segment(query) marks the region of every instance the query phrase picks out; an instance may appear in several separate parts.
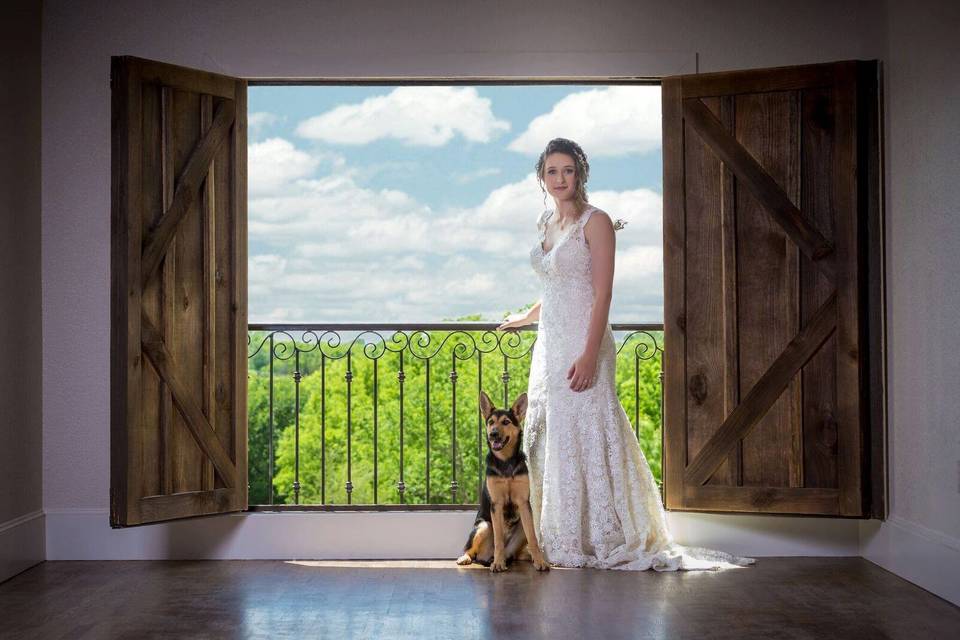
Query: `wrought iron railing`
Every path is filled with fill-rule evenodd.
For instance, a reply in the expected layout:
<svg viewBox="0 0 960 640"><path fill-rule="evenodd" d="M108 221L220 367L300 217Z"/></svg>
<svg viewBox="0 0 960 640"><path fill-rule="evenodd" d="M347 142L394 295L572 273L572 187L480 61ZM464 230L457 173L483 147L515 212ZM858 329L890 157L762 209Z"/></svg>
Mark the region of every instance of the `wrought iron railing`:
<svg viewBox="0 0 960 640"><path fill-rule="evenodd" d="M507 405L525 389L536 328L498 332L494 323L464 322L433 324L251 324L248 329L248 362L250 504L268 508L325 509L460 509L476 505L481 487L486 451L483 425L478 409L480 389ZM619 395L657 479L660 471L662 408L662 324L613 324L618 349L616 381Z"/></svg>

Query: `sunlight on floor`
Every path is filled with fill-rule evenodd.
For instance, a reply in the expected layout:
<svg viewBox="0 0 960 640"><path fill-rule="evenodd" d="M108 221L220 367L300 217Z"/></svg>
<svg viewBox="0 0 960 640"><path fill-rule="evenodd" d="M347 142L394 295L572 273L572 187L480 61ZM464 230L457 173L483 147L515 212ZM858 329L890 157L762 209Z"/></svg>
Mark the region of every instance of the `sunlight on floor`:
<svg viewBox="0 0 960 640"><path fill-rule="evenodd" d="M303 566L327 568L345 568L408 569L414 568L431 569L478 570L490 571L487 567L477 564L459 567L453 559L445 560L438 560L433 560L290 560L285 563ZM562 567L555 567L560 570L567 569ZM523 565L530 565L526 561Z"/></svg>

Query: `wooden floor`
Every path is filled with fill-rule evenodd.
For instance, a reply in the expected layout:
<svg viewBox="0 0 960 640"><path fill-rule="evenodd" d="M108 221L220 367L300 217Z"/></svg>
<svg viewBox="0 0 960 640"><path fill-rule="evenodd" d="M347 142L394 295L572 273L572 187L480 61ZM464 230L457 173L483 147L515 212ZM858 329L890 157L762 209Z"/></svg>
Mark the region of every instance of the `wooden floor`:
<svg viewBox="0 0 960 640"><path fill-rule="evenodd" d="M960 609L861 558L761 558L753 567L713 572L662 573L559 569L540 575L525 562L500 575L478 567L459 568L451 561L362 562L205 561L46 562L0 584L0 638L319 638L326 637L443 638L506 637L529 638L960 638Z"/></svg>

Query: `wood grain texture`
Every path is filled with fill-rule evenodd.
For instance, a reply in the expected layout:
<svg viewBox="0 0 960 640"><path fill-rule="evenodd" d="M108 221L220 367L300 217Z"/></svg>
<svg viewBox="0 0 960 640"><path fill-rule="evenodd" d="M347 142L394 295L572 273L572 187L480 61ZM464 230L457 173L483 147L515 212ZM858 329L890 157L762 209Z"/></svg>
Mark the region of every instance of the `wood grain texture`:
<svg viewBox="0 0 960 640"><path fill-rule="evenodd" d="M161 219L160 224L149 232L144 242L142 263L141 284L145 284L154 273L163 257L167 253L169 244L176 234L177 228L198 197L198 192L207 172L211 160L217 149L227 136L233 124L235 116L235 106L233 102L223 101L218 108L214 120L207 134L201 137L185 162L178 178L173 201ZM189 119L176 118L177 123L189 122ZM180 92L174 95L183 95L184 99L190 99ZM199 118L199 107L197 113Z"/></svg>
<svg viewBox="0 0 960 640"><path fill-rule="evenodd" d="M179 367L164 343L162 336L149 319L144 317L141 324L143 339L143 349L151 363L168 385L182 417L184 425L196 444L212 461L222 479L230 486L235 486L237 471L229 455L224 449L194 396L192 391L179 376Z"/></svg>
<svg viewBox="0 0 960 640"><path fill-rule="evenodd" d="M202 227L202 259L201 280L202 310L201 319L203 326L202 333L202 409L204 414L212 417L213 409L215 405L214 393L216 372L215 368L214 351L217 329L215 310L216 234L216 214L215 183L218 167L215 154L211 161L201 189L201 197L199 201ZM213 96L206 94L200 96L200 135L206 135L212 125L213 113ZM210 460L205 458L201 462L201 487L205 490L214 489L214 470ZM218 421L213 419L210 424L217 432Z"/></svg>
<svg viewBox="0 0 960 640"><path fill-rule="evenodd" d="M686 396L687 392L685 319L686 309L685 294L686 272L685 228L684 125L682 115L681 80L667 78L662 83L663 170L664 296L664 352L663 359L664 381L664 450L663 470L665 507L670 508L683 508L683 471L687 464Z"/></svg>
<svg viewBox="0 0 960 640"><path fill-rule="evenodd" d="M684 489L687 503L695 506L690 510L701 511L726 511L733 510L758 513L789 513L801 515L837 515L839 491L835 489L784 487L727 487L712 485L695 486L687 484Z"/></svg>
<svg viewBox="0 0 960 640"><path fill-rule="evenodd" d="M722 262L724 372L724 396L723 417L724 421L739 403L741 386L739 360L740 344L738 314L738 262L736 177L727 165L723 164L721 180ZM737 445L725 465L730 465L731 475L729 485L738 486L743 485L742 440ZM736 102L735 96L729 95L721 99L721 121L726 131L735 133Z"/></svg>
<svg viewBox="0 0 960 640"><path fill-rule="evenodd" d="M795 91L815 87L832 86L834 79L834 63L810 65L704 73L679 77L682 87L682 94L684 98L762 93L772 91Z"/></svg>
<svg viewBox="0 0 960 640"><path fill-rule="evenodd" d="M843 515L857 516L862 514L865 489L862 476L864 456L863 428L868 410L863 403L861 384L860 334L863 320L860 307L861 293L861 264L865 258L861 255L859 229L861 218L858 189L861 180L858 165L858 131L856 62L837 64L833 92L836 145L833 156L835 201L838 213L835 228L838 263L843 265L836 278L838 312L836 373L838 386L837 413L841 427L838 431L838 481L841 492L840 511Z"/></svg>
<svg viewBox="0 0 960 640"><path fill-rule="evenodd" d="M111 62L111 147L111 310L111 470L110 493L111 524L115 526L137 518L138 487L142 485L139 466L127 464L129 460L140 459L142 446L136 426L141 414L142 392L139 379L142 362L140 343L140 321L142 289L139 285L142 226L140 214L142 201L141 179L141 88L138 65L113 58Z"/></svg>
<svg viewBox="0 0 960 640"><path fill-rule="evenodd" d="M780 396L800 369L834 331L836 324L836 297L832 296L788 345L753 386L740 403L684 472L684 480L686 484L701 485L721 462L730 449L751 430Z"/></svg>
<svg viewBox="0 0 960 640"><path fill-rule="evenodd" d="M857 63L858 77L858 111L859 147L858 163L863 197L859 202L866 220L863 239L867 248L864 262L867 300L865 312L867 349L861 349L861 356L865 363L867 398L864 403L869 406L869 424L863 428L869 440L870 517L884 519L888 511L886 424L887 389L885 306L885 234L883 204L883 138L881 125L883 121L882 74L878 61L861 61Z"/></svg>
<svg viewBox="0 0 960 640"><path fill-rule="evenodd" d="M227 211L230 220L231 290L231 314L229 321L232 353L230 369L225 371L223 377L232 379L230 401L231 419L231 434L234 458L237 466L237 486L243 489L235 495L234 509L246 509L248 505L248 432L247 391L248 279L247 173L247 81L237 79L235 83L234 93L237 115L231 140L231 192L230 205Z"/></svg>
<svg viewBox="0 0 960 640"><path fill-rule="evenodd" d="M799 330L797 274L799 251L779 222L755 195L752 186L738 179L737 210L737 243L745 249L737 265L739 354L740 396L744 398ZM793 202L798 199L798 172L795 92L767 92L735 96L736 113L735 120L736 142L763 166L780 191ZM759 420L758 426L743 439L743 484L755 486L799 486L801 477L798 469L803 454L793 448L801 427L799 380L791 380L784 392Z"/></svg>
<svg viewBox="0 0 960 640"><path fill-rule="evenodd" d="M734 171L741 183L747 185L752 196L770 213L793 242L831 278L833 270L833 248L813 226L806 220L774 177L732 136L727 133L720 122L700 100L684 100L684 116L694 128L710 145L712 150ZM759 96L753 99L760 100L764 99ZM785 154L792 149L784 149Z"/></svg>
<svg viewBox="0 0 960 640"><path fill-rule="evenodd" d="M161 222L164 212L168 211L173 201L176 183L174 115L174 90L168 86L157 85L161 89L162 100L160 154L160 174L162 178L162 189L159 200L161 206L147 228L152 229ZM160 379L161 390L159 418L160 422L161 464L161 482L164 494L174 493L176 442L175 426L176 416L172 394L164 381ZM169 254L162 258L161 275L158 283L160 299L159 308L160 327L164 341L173 342L177 339L175 317L176 285L176 239L172 238L168 247ZM143 420L148 421L152 416L146 412ZM157 279L152 278L147 281L147 287Z"/></svg>
<svg viewBox="0 0 960 640"><path fill-rule="evenodd" d="M836 338L834 334L803 368L802 377L803 400L802 415L803 487L838 487L837 479ZM801 182L800 206L805 216L811 220L831 243L834 238L834 223L837 213L834 203L833 168L834 129L832 96L829 88L814 88L801 92L801 142L800 146ZM834 290L834 283L826 278L804 255L800 258L801 324L805 324Z"/></svg>
<svg viewBox="0 0 960 640"><path fill-rule="evenodd" d="M561 570L539 573L527 562L519 563L504 574L493 576L484 568L457 568L452 560L346 561L47 561L0 585L0 617L9 640L28 638L447 638L672 638L751 639L790 638L899 639L956 637L960 624L960 609L863 558L761 558L749 568L715 572L654 572ZM190 526L171 527L170 543L174 549L189 549ZM229 533L232 523L224 523L222 530Z"/></svg>
<svg viewBox="0 0 960 640"><path fill-rule="evenodd" d="M721 162L706 144L688 126L684 140L684 164L686 213L693 223L686 226L686 306L696 312L686 314L685 333L687 338L686 371L687 459L693 459L726 417L724 314L724 289L719 281L723 275L723 253L722 174ZM736 470L727 460L707 482L723 484L736 484ZM716 112L720 110L720 99L707 99L706 106Z"/></svg>

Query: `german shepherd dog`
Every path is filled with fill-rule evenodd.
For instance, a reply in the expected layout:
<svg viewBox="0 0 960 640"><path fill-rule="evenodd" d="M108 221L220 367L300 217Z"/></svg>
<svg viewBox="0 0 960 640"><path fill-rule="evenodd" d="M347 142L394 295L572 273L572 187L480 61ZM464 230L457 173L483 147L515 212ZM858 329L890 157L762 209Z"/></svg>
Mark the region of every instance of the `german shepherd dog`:
<svg viewBox="0 0 960 640"><path fill-rule="evenodd" d="M474 562L487 566L494 572L505 571L509 562L515 559L530 558L538 571L549 570L537 540L529 499L529 478L525 455L521 448L521 426L527 409L527 393L521 394L509 410L496 409L488 395L480 391L480 410L485 421L488 449L484 484L478 514L465 546L464 553L456 562L460 565L468 565Z"/></svg>

